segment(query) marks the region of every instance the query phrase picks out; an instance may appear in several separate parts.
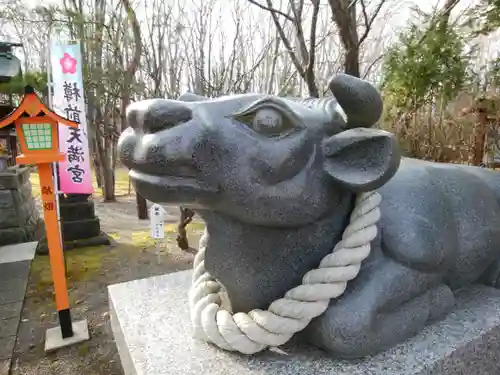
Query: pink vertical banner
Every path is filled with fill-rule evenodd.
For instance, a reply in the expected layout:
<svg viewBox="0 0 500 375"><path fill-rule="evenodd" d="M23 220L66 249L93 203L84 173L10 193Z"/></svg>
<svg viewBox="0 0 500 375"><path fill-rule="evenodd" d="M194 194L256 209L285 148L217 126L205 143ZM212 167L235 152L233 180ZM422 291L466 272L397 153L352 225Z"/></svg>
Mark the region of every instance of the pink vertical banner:
<svg viewBox="0 0 500 375"><path fill-rule="evenodd" d="M70 128L66 126L59 126L59 149L66 155L65 160L59 163L59 191L68 194L93 194L93 189L87 131L87 122L82 73L82 64L80 42L66 44L51 43L50 56L53 88L53 110L60 115L78 123L79 128Z"/></svg>

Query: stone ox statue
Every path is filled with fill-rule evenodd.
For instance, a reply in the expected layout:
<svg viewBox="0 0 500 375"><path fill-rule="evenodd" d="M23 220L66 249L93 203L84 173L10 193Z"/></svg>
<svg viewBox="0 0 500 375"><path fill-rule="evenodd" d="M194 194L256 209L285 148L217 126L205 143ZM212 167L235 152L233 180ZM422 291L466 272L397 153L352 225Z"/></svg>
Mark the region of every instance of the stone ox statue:
<svg viewBox="0 0 500 375"><path fill-rule="evenodd" d="M186 94L175 100L154 99L133 103L127 110L128 125L119 142L119 157L130 170L130 177L139 194L154 202L176 204L193 209L206 223L207 229L202 241L203 259L195 261L195 283L206 290L222 285L223 293L195 293L189 297L204 306L194 306L194 321L205 329L203 338L229 350L253 353L269 345L280 345L299 330L298 338L316 345L340 358L357 358L384 350L416 334L428 323L441 318L453 308L455 290L478 281L496 287L500 268L500 173L468 166L434 163L400 157L395 136L387 132L371 128L381 116L382 103L379 93L367 82L345 75L338 75L329 83L333 98L298 100L258 94L243 94L212 99ZM351 236L352 253L337 254L338 244L347 246L346 236ZM370 225L358 220L360 216L372 218L372 231L361 232ZM365 204L356 215L351 213L363 195ZM314 294L306 285L316 281ZM234 316L220 307L225 304ZM236 330L238 334L231 336L229 330Z"/></svg>

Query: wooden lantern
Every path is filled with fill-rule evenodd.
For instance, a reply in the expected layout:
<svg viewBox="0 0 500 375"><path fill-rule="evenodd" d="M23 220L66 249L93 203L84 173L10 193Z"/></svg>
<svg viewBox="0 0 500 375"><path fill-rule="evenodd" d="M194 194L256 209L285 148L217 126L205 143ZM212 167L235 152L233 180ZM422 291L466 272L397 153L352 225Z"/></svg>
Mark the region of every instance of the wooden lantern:
<svg viewBox="0 0 500 375"><path fill-rule="evenodd" d="M36 94L32 87L28 86L25 89L25 94L19 106L8 115L0 121L0 129L14 123L22 152L16 159L17 164L36 164L38 169L45 224L56 303L59 316L60 330L63 340L73 337L74 333L71 319L65 269L65 265L58 220L57 206L52 171L52 163L64 160L65 155L59 152L58 124L74 128L78 128L78 123L59 116L44 105Z"/></svg>

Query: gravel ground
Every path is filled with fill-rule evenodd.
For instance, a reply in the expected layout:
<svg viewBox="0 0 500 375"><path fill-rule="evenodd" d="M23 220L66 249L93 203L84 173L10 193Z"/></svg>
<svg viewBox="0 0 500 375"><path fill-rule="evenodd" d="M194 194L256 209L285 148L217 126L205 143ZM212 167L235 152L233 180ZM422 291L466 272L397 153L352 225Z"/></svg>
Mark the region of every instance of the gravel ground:
<svg viewBox="0 0 500 375"><path fill-rule="evenodd" d="M179 250L175 243L175 225L166 226L168 233L164 242L165 247L160 256L148 234L147 222L141 222L135 218L135 199L120 198L120 202L109 204L96 203L96 210L101 220L102 229L112 236L116 243L109 247L105 247L71 250L66 254L68 281L72 315L74 321L85 318L88 320L91 337L90 341L46 355L44 351L44 336L46 329L57 325L57 315L54 303L48 260L47 256L37 256L33 263L31 274L11 370L11 374L50 375L123 375L109 322L109 314L107 294L107 285L187 269L192 266L193 254ZM188 229L188 235L191 244L196 244L204 227L201 223L192 223ZM174 213L168 220L174 224L176 220L177 207L168 211Z"/></svg>

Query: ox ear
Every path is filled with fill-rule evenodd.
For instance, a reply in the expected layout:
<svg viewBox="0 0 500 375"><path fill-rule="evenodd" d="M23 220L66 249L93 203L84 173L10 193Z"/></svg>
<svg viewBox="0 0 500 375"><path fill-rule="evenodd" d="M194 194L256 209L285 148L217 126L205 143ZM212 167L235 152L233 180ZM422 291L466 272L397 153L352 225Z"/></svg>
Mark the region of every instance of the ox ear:
<svg viewBox="0 0 500 375"><path fill-rule="evenodd" d="M350 190L357 192L362 192L374 190L385 184L395 173L398 169L401 157L395 136L388 132L376 129L356 128L341 132L324 140L322 145L325 158L324 163L324 171L337 183Z"/></svg>
<svg viewBox="0 0 500 375"><path fill-rule="evenodd" d="M179 96L177 100L185 102L194 102L208 100L209 98L199 95L188 92L185 92Z"/></svg>

